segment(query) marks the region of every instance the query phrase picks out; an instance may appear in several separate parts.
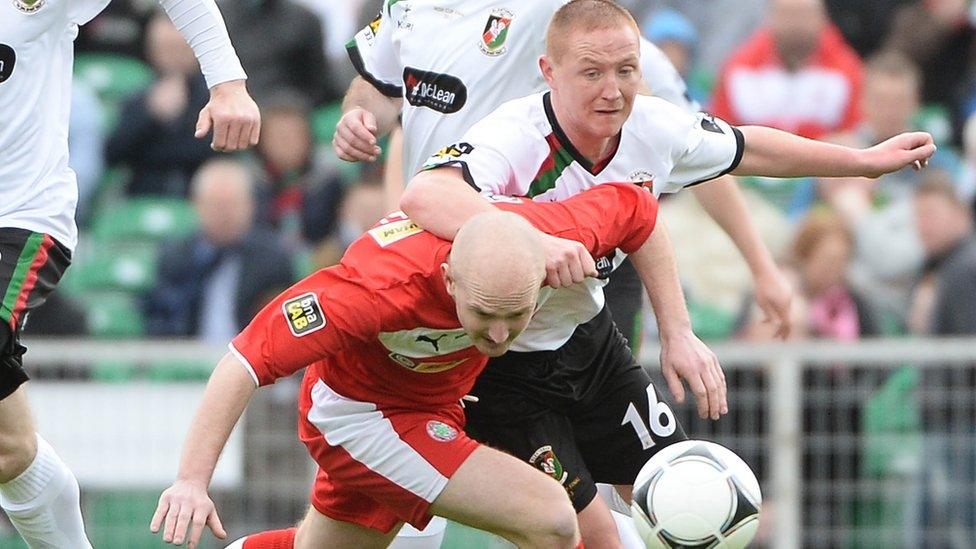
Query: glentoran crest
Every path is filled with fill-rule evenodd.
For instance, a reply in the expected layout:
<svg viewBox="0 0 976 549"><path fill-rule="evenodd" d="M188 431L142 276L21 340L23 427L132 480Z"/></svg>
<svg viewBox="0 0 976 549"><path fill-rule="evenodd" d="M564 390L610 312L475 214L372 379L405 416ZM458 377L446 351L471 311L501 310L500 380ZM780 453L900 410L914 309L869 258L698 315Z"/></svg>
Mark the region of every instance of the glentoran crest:
<svg viewBox="0 0 976 549"><path fill-rule="evenodd" d="M505 44L510 26L514 17L514 13L504 8L497 8L492 11L488 18L480 40L479 47L484 54L494 57L504 54L507 50Z"/></svg>
<svg viewBox="0 0 976 549"><path fill-rule="evenodd" d="M22 12L29 14L35 13L44 6L46 0L12 0L15 7Z"/></svg>

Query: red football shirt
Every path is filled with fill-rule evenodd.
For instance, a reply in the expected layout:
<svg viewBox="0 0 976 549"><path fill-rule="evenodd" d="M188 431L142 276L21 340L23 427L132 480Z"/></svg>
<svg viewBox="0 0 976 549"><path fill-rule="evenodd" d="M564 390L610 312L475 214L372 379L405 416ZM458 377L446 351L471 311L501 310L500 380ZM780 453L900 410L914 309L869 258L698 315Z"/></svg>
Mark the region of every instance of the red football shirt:
<svg viewBox="0 0 976 549"><path fill-rule="evenodd" d="M457 401L468 392L488 359L473 346L457 319L454 302L446 290L439 266L446 261L451 244L421 229L400 214L392 214L350 245L339 265L316 272L282 293L259 313L231 343L231 350L242 360L259 385L266 385L308 366L333 389L346 397L390 407L437 408ZM594 257L602 257L617 248L630 254L642 245L656 224L657 202L649 192L633 184L602 184L564 201L547 204L506 197L496 199L497 207L520 214L545 233L582 242Z"/></svg>

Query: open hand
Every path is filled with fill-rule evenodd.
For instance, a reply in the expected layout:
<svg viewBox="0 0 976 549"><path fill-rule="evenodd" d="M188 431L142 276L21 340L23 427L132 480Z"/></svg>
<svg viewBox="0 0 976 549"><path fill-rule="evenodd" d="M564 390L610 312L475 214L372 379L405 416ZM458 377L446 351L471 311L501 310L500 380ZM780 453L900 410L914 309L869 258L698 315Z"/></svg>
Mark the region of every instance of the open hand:
<svg viewBox="0 0 976 549"><path fill-rule="evenodd" d="M197 547L205 526L209 527L215 536L220 539L225 539L227 535L218 516L214 505L207 492L206 486L179 479L169 488L162 493L156 510L151 520L150 529L153 533L158 533L162 524L163 541L175 545L187 544L190 549ZM188 527L190 531L187 538Z"/></svg>
<svg viewBox="0 0 976 549"><path fill-rule="evenodd" d="M684 403L685 395L682 379L687 383L695 397L699 415L703 419L710 418L716 420L728 411L726 396L726 379L717 358L711 350L689 330L685 333L678 336L661 339L661 363L662 373L677 403Z"/></svg>

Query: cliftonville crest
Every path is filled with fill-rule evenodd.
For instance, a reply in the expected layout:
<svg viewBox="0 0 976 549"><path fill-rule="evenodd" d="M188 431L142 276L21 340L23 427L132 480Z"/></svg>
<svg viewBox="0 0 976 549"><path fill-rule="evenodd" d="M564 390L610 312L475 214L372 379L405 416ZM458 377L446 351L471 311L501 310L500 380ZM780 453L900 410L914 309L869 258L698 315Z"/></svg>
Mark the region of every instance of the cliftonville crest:
<svg viewBox="0 0 976 549"><path fill-rule="evenodd" d="M481 37L479 47L484 54L494 57L504 54L507 50L505 44L510 26L514 17L514 13L504 8L499 8L493 10L489 16Z"/></svg>

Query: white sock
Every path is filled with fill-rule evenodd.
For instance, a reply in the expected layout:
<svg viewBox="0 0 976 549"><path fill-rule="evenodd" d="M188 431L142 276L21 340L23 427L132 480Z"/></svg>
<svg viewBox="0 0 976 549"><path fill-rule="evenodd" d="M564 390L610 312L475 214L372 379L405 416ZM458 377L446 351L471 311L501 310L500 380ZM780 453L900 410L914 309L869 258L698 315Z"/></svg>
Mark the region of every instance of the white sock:
<svg viewBox="0 0 976 549"><path fill-rule="evenodd" d="M24 472L8 483L0 484L0 504L20 534L32 549L90 549L91 545L85 533L80 509L79 486L74 476L49 444L38 433L37 438L37 453L33 461Z"/></svg>
<svg viewBox="0 0 976 549"><path fill-rule="evenodd" d="M642 541L630 514L623 514L616 511L610 511L616 524L618 532L622 545L626 549L646 549L646 544Z"/></svg>
<svg viewBox="0 0 976 549"><path fill-rule="evenodd" d="M434 517L430 522L427 527L422 530L418 530L410 525L406 523L398 533L396 537L389 547L389 549L439 549L443 541L447 523L446 519L439 517Z"/></svg>

